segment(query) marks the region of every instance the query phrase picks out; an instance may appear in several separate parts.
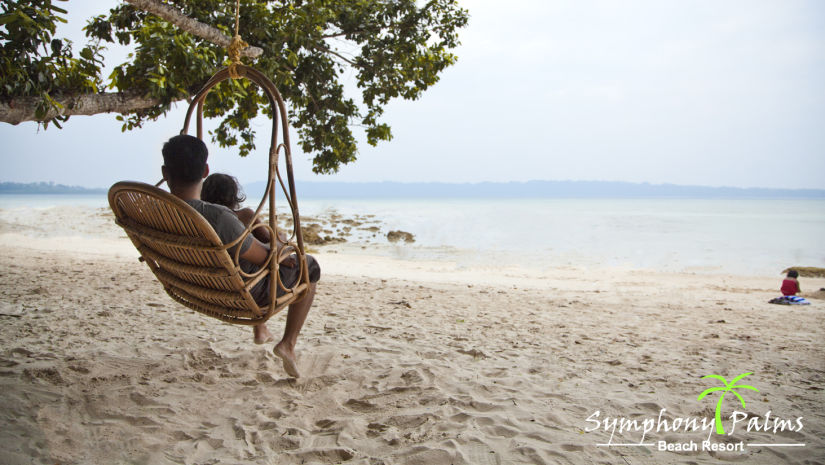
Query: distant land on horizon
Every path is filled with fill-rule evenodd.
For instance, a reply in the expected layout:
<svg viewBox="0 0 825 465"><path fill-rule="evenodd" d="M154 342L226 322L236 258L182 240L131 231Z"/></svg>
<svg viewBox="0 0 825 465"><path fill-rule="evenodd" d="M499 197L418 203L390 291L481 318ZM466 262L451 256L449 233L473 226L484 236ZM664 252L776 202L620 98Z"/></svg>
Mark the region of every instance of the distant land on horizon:
<svg viewBox="0 0 825 465"><path fill-rule="evenodd" d="M789 189L717 187L602 181L539 181L517 182L449 183L438 183L366 182L362 183L297 181L296 186L298 198L372 198L377 197L400 198L735 198L774 199L825 199L825 189ZM266 183L261 181L244 185L245 193L251 198L262 196Z"/></svg>
<svg viewBox="0 0 825 465"><path fill-rule="evenodd" d="M793 189L714 187L604 181L539 181L517 182L449 183L429 182L425 183L381 182L336 182L298 181L296 186L298 190L298 198L431 198L706 198L801 199L825 199L825 189ZM0 194L81 194L105 194L107 189L65 185L48 182L26 183L0 182ZM264 181L245 184L244 189L249 198L261 197L265 186Z"/></svg>
<svg viewBox="0 0 825 465"><path fill-rule="evenodd" d="M52 182L23 183L7 182L0 182L0 194L51 194L55 195L64 194L106 194L109 189L99 188L89 188L78 186L69 186L61 184L56 184Z"/></svg>

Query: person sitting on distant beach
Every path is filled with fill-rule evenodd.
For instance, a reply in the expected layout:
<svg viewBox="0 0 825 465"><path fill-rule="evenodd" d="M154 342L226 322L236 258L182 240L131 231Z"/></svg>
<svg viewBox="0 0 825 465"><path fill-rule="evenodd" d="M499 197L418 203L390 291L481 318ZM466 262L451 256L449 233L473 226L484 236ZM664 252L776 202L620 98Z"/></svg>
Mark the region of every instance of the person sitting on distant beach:
<svg viewBox="0 0 825 465"><path fill-rule="evenodd" d="M203 179L209 175L207 146L200 139L187 135L179 135L168 140L161 149L164 161L162 173L172 194L183 200L201 214L213 227L223 243L229 243L238 238L247 229L234 212L225 206L204 202L201 198ZM299 377L294 350L297 339L312 304L316 290L316 284L320 277L320 268L314 257L306 255L310 284L310 289L306 296L290 305L288 310L284 334L273 350L276 356L281 358L286 372L293 377ZM270 249L252 236L248 236L240 244L229 249L230 256L234 256L236 248L240 246L239 265L246 273L253 273L267 262ZM282 262L279 268L280 281L289 289L298 282L302 269L294 256ZM266 276L249 291L261 306L270 303L270 276ZM274 340L265 323L253 326L254 342L260 344ZM285 292L278 286L278 297Z"/></svg>
<svg viewBox="0 0 825 465"><path fill-rule="evenodd" d="M236 178L230 175L221 173L212 173L203 182L201 194L201 200L211 203L225 206L231 210L245 226L249 226L254 219L256 224L261 224L260 218L254 218L255 212L250 208L241 208L241 204L247 199L242 191ZM259 241L266 244L270 243L271 239L269 230L265 228L255 228L252 233ZM286 242L287 238L283 232L278 231L278 237L281 242Z"/></svg>
<svg viewBox="0 0 825 465"><path fill-rule="evenodd" d="M793 296L801 292L800 286L798 280L798 271L794 270L789 270L785 279L784 279L780 289L784 297L785 296Z"/></svg>

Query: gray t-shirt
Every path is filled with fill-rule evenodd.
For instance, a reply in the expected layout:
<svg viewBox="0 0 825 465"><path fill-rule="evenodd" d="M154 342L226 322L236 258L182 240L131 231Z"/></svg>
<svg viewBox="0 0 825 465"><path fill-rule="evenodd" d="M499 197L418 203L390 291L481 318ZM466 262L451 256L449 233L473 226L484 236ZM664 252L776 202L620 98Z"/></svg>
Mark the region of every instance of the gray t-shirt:
<svg viewBox="0 0 825 465"><path fill-rule="evenodd" d="M214 204L197 199L185 200L191 206L203 216L212 226L224 244L230 243L239 237L247 229L231 209L221 205ZM264 279L254 286L250 291L253 297L257 300L266 292L266 286L268 286L268 280ZM239 258L239 263L242 270L247 273L251 273L258 270L258 266L246 260ZM251 246L253 238L250 233L240 245L241 249L242 254ZM227 249L233 259L237 246Z"/></svg>

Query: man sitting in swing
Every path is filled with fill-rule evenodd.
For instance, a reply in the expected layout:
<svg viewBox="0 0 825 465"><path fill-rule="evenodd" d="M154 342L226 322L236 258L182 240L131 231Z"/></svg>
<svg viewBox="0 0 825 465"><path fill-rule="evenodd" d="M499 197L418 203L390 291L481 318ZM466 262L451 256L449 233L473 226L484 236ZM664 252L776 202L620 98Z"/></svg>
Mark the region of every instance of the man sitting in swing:
<svg viewBox="0 0 825 465"><path fill-rule="evenodd" d="M185 201L202 215L212 226L224 244L235 241L247 228L228 207L205 202L200 199L203 180L209 173L207 162L208 152L206 145L198 138L187 135L177 135L164 144L162 151L164 162L162 173L172 194ZM298 336L314 299L316 284L320 277L320 268L314 257L306 255L310 285L310 289L307 295L289 306L283 338L274 347L273 352L282 359L285 371L292 377L299 377L294 350ZM240 245L239 264L245 272L252 273L265 263L270 251L269 247L255 239L251 233ZM301 268L293 255L279 265L280 278L285 287L291 288L299 281ZM270 303L270 284L268 275L249 291L259 305ZM271 342L274 338L264 323L253 327L255 344ZM234 256L236 246L229 250L230 256ZM278 297L285 292L278 286Z"/></svg>

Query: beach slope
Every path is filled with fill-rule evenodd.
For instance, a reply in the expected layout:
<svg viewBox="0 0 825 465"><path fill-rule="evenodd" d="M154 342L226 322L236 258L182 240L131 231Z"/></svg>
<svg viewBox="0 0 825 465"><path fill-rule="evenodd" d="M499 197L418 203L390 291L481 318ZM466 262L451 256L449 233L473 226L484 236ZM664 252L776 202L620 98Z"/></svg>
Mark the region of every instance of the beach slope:
<svg viewBox="0 0 825 465"><path fill-rule="evenodd" d="M0 461L7 464L40 463L252 463L256 464L345 463L367 464L712 463L728 460L757 464L812 463L825 457L823 300L804 307L768 305L779 283L776 278L563 269L540 272L459 269L447 263L415 263L376 257L318 254L325 272L298 348L302 379L289 379L268 346L254 346L250 330L203 317L172 302L135 255L79 252L32 241L25 247L6 239L0 245ZM719 382L701 377L712 374L730 378L752 371L742 382L760 391L739 390L748 407L744 409L730 393L721 407L725 416L738 409L770 430L745 431L746 422L739 423L732 435L672 432L611 431L600 423L605 417L637 419L713 418L719 394L697 401L698 394ZM701 441L710 437L712 442L805 445L790 447L746 447L740 451L658 451L657 442ZM773 419L801 419L802 430L773 432ZM269 321L274 333L282 330L283 314ZM825 280L805 280L806 289L825 287ZM621 443L643 443L647 446L615 446Z"/></svg>

